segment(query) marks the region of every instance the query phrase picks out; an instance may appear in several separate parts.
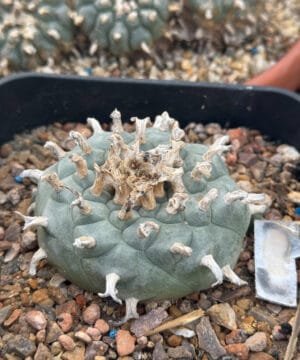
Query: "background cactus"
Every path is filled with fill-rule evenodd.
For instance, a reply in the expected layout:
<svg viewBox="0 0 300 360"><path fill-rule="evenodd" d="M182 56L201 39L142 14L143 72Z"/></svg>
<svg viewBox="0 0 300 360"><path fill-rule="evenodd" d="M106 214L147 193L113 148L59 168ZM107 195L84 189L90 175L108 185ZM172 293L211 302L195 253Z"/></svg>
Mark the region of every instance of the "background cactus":
<svg viewBox="0 0 300 360"><path fill-rule="evenodd" d="M137 316L136 305L139 300L179 297L223 282L223 276L238 285L245 284L230 268L235 265L242 248L244 236L249 224L251 213L264 211L264 195L250 194L240 190L228 174L227 169L219 154L229 149L227 136L219 138L210 148L199 144L186 144L182 139L185 135L175 120L165 113L157 117L152 128L146 128L150 119L131 118L136 124L136 133L128 133L123 130L120 113L116 109L111 116L113 120L112 132L103 131L96 119L87 119L95 134L87 140L79 133L71 131L70 136L79 145L67 154L54 143L47 142L46 147L53 150L59 159L57 163L42 172L38 170L26 170L21 174L39 182L35 203L35 217L23 216L26 229L38 225L38 236L40 248L33 257L29 273L35 274L38 261L46 257L65 277L84 289L99 293L103 297L110 296L117 302L126 301L127 308L126 319Z"/></svg>
<svg viewBox="0 0 300 360"><path fill-rule="evenodd" d="M27 69L35 66L45 61L50 58L58 58L62 51L70 49L73 41L73 23L69 15L70 10L65 1L55 0L42 0L37 2L31 1L7 0L0 0L0 55L3 61L7 61L12 67Z"/></svg>
<svg viewBox="0 0 300 360"><path fill-rule="evenodd" d="M236 17L237 18L246 13L246 10L251 6L255 5L256 0L187 0L187 5L191 10L196 12L201 15L202 15L207 19L211 19L215 21L223 21L228 20L228 18Z"/></svg>
<svg viewBox="0 0 300 360"><path fill-rule="evenodd" d="M81 24L84 31L95 47L108 48L113 54L118 55L131 52L131 51L144 49L163 34L163 30L168 18L168 0L134 0L130 1L118 0L75 0L78 17L77 18L77 24Z"/></svg>

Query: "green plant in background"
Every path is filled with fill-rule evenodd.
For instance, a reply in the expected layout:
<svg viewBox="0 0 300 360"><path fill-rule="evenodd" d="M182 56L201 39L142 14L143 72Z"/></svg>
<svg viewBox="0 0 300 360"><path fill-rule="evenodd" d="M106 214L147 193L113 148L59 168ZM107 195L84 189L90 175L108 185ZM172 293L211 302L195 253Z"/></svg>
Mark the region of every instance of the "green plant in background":
<svg viewBox="0 0 300 360"><path fill-rule="evenodd" d="M85 34L88 36L94 47L106 48L115 55L122 55L137 50L144 50L148 51L148 47L155 40L162 36L168 19L169 12L168 10L169 0L133 0L129 1L119 0L75 0L75 6L78 15L76 23L81 26Z"/></svg>
<svg viewBox="0 0 300 360"><path fill-rule="evenodd" d="M221 22L233 17L238 18L249 10L249 6L253 6L257 0L186 0L187 6L193 11L200 15L209 20L217 21Z"/></svg>
<svg viewBox="0 0 300 360"><path fill-rule="evenodd" d="M117 302L126 301L126 320L137 316L136 305L141 300L179 297L222 283L224 277L238 285L245 284L231 269L235 265L243 245L243 239L249 224L251 214L265 211L264 195L242 192L230 177L225 164L220 155L229 148L227 136L218 138L210 147L198 144L187 144L182 140L185 135L176 121L166 113L156 117L153 127L148 127L150 119L132 118L136 125L136 133L126 133L122 125L120 112L116 110L111 114L113 120L112 132L103 131L97 120L90 118L88 122L95 132L88 140L79 133L71 131L70 136L78 145L68 153L52 142L47 142L45 146L58 156L58 162L44 171L30 169L23 172L22 176L29 177L39 183L34 206L35 216L25 216L19 213L25 220L24 230L38 226L39 249L33 256L30 267L30 274L34 276L39 261L45 258L59 270L61 274L79 286L93 292L98 292L101 297L111 296Z"/></svg>
<svg viewBox="0 0 300 360"><path fill-rule="evenodd" d="M0 53L1 61L6 61L9 66L20 69L26 69L34 67L50 58L56 59L60 57L61 53L70 49L73 44L73 23L69 15L70 10L65 1L55 0L28 1L12 0L1 0L0 5Z"/></svg>

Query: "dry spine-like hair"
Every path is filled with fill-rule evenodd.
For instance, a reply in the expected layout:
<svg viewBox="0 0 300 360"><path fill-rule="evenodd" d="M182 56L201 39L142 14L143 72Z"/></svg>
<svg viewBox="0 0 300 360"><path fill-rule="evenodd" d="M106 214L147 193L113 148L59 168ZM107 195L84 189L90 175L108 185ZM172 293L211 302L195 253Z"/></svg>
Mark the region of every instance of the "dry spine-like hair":
<svg viewBox="0 0 300 360"><path fill-rule="evenodd" d="M47 141L44 146L47 149L51 151L54 155L55 156L59 159L63 158L66 154L66 153L60 146L55 143L51 141Z"/></svg>
<svg viewBox="0 0 300 360"><path fill-rule="evenodd" d="M126 144L121 135L123 129L120 112L117 109L110 115L113 120L111 144L107 154L107 158L104 164L100 166L95 164L95 179L91 191L93 195L100 196L104 189L113 189L114 195L113 202L123 206L119 212L119 218L123 220L129 219L132 215L133 207L140 206L147 210L153 210L156 206L156 199L165 196L164 184L168 181L173 192L173 196L169 200L167 211L173 214L184 209L188 196L182 178L184 172L182 167L183 163L179 152L186 145L181 139L185 133L179 127L178 122L169 118L167 114L162 114L162 119L155 122L158 128L165 128L172 129L172 135L169 144L160 145L153 149L146 151L140 150L140 145L146 142L146 128L151 118L140 119L136 117L130 119L136 123L136 131L135 140L131 145Z"/></svg>
<svg viewBox="0 0 300 360"><path fill-rule="evenodd" d="M158 232L160 228L158 224L152 221L147 221L147 222L140 224L138 228L138 235L142 238L147 238L154 232Z"/></svg>
<svg viewBox="0 0 300 360"><path fill-rule="evenodd" d="M79 146L83 153L87 155L91 153L92 152L92 148L91 147L88 143L86 138L80 133L75 131L70 131L69 135L71 139L73 139L77 144Z"/></svg>
<svg viewBox="0 0 300 360"><path fill-rule="evenodd" d="M181 243L177 242L171 246L170 251L174 254L178 254L185 257L188 257L192 255L192 248Z"/></svg>
<svg viewBox="0 0 300 360"><path fill-rule="evenodd" d="M49 173L42 176L42 180L48 182L53 188L56 192L59 192L66 188L65 187L64 183L59 179L58 175L54 172L50 173Z"/></svg>
<svg viewBox="0 0 300 360"><path fill-rule="evenodd" d="M71 161L75 164L77 171L77 175L81 178L85 178L88 174L88 169L86 160L81 156L77 154L72 154L70 157Z"/></svg>
<svg viewBox="0 0 300 360"><path fill-rule="evenodd" d="M218 189L214 188L210 189L199 202L198 205L200 210L205 211L205 212L208 211L212 203L218 196Z"/></svg>
<svg viewBox="0 0 300 360"><path fill-rule="evenodd" d="M76 199L71 203L71 207L78 207L80 211L80 213L84 215L88 215L92 213L92 208L83 198L81 194L77 193L76 195L75 193Z"/></svg>

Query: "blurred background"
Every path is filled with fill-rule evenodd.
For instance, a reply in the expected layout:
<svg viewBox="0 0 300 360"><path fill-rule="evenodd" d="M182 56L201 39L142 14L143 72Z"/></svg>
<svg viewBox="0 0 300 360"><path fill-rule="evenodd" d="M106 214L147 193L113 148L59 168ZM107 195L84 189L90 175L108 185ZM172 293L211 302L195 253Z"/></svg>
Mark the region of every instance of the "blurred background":
<svg viewBox="0 0 300 360"><path fill-rule="evenodd" d="M22 71L34 71L48 73L76 74L86 76L105 76L217 82L234 83L243 83L274 65L300 37L300 0L171 0L167 1L145 0L126 1L120 0L40 0L0 0L0 77Z"/></svg>

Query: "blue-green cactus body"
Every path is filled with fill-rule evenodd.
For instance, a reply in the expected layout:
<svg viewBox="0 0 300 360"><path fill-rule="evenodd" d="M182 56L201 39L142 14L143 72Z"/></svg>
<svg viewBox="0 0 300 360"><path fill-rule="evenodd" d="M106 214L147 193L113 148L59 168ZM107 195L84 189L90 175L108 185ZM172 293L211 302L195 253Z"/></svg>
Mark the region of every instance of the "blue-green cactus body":
<svg viewBox="0 0 300 360"><path fill-rule="evenodd" d="M0 55L2 59L7 61L9 66L26 69L33 67L45 62L50 58L56 59L60 57L61 53L70 49L73 43L74 25L69 15L70 9L66 1L54 0L42 0L35 3L16 0L8 4L0 4Z"/></svg>
<svg viewBox="0 0 300 360"><path fill-rule="evenodd" d="M106 276L113 273L118 275L120 279L117 285L119 299L135 298L140 300L174 298L210 287L215 281L215 276L210 269L201 264L201 259L210 253L220 267L227 265L234 266L242 249L244 236L250 222L250 212L247 204L240 201L235 201L229 204L225 202L224 195L238 189L236 184L230 177L221 156L215 155L212 160L211 176L195 181L191 176L191 172L198 162L203 161L203 155L209 150L206 146L198 144L185 144L180 153L183 163L183 181L188 197L184 208L172 215L167 210L168 202L172 194L171 185L165 184L166 193L162 198L158 198L155 209L148 210L140 206L135 207L129 220L120 219L119 212L122 206L114 203L112 191L108 187L98 196L92 195L91 188L95 180L94 163L102 166L108 157L112 132L97 132L86 141L91 145L92 153L83 155L79 145L43 173L43 176L55 172L65 185L81 193L85 201L92 209L90 214L83 215L78 207L69 207L75 197L72 192L65 190L57 192L45 181L39 181L36 202L35 215L48 218L48 226L39 228L38 232L39 246L46 251L49 262L59 269L62 275L82 288L95 292L105 292ZM163 144L169 144L171 133L157 128L147 128L145 135L146 143L140 147L142 151L147 151ZM79 154L84 157L88 166L88 172L84 179L80 179L75 166L69 159L69 154ZM218 189L218 195L206 212L199 208L199 201L212 189ZM139 236L139 225L147 222L154 222L160 228L144 239ZM96 240L96 244L91 248L74 248L74 238L89 236ZM174 243L180 243L192 250L189 257L169 251ZM127 144L134 144L135 133L124 133L120 134Z"/></svg>

